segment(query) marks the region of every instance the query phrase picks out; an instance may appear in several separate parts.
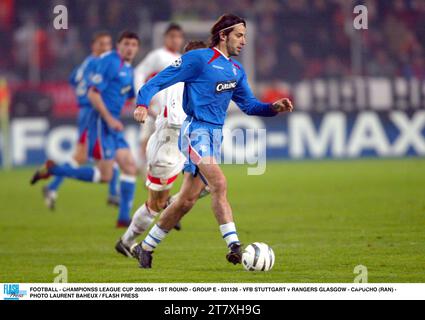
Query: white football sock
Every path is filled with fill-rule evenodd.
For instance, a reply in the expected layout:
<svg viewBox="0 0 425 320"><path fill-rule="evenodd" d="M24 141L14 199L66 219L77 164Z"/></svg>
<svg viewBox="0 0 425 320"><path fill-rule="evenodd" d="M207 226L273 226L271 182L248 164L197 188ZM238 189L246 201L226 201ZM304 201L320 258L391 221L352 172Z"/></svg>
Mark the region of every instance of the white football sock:
<svg viewBox="0 0 425 320"><path fill-rule="evenodd" d="M167 236L168 232L162 229L156 224L155 224L145 239L142 243L142 248L145 250L149 251L153 251L160 244L163 239Z"/></svg>
<svg viewBox="0 0 425 320"><path fill-rule="evenodd" d="M220 225L220 230L224 240L225 240L228 247L233 244L235 243L239 243L238 235L237 235L235 223L231 222L226 224Z"/></svg>
<svg viewBox="0 0 425 320"><path fill-rule="evenodd" d="M135 244L135 239L141 234L149 228L154 221L158 213L148 208L146 203L140 207L135 213L132 218L131 224L130 225L125 233L122 237L122 241L126 246L130 247Z"/></svg>
<svg viewBox="0 0 425 320"><path fill-rule="evenodd" d="M75 159L71 158L69 162L69 165L73 168L79 168L80 166L79 164Z"/></svg>

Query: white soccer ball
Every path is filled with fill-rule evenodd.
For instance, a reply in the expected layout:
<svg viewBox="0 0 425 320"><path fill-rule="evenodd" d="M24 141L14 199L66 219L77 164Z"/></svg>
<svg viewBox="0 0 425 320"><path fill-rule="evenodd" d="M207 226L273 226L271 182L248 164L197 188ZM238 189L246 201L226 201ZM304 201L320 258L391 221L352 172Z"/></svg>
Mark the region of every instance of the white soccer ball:
<svg viewBox="0 0 425 320"><path fill-rule="evenodd" d="M275 256L274 252L271 247L264 243L260 243L256 242L246 247L244 252L242 256L242 263L244 267L247 271L269 271L273 268L275 261Z"/></svg>

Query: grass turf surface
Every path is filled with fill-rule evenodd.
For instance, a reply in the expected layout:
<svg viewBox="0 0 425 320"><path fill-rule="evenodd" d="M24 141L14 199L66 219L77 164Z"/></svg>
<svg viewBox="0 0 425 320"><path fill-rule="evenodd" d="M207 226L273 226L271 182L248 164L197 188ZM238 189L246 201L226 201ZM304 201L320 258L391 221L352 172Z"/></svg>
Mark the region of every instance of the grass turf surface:
<svg viewBox="0 0 425 320"><path fill-rule="evenodd" d="M154 270L138 269L136 260L127 259L114 252L114 244L123 231L114 228L116 209L106 206L106 187L66 180L61 191L56 212L48 212L41 199L41 185L29 187L30 169L20 169L9 172L0 171L0 282L53 282L55 265L65 265L68 269L69 282L333 282L353 282L355 266L362 264L368 268L369 282L425 282L425 159L406 159L399 160L324 161L314 162L269 162L266 174L259 176L247 176L246 166L224 166L229 185L229 197L236 218L240 239L246 244L257 241L266 242L276 251L276 266L269 273L251 273L225 262L226 249L211 211L209 199L201 199L183 221L183 231L171 233L154 255ZM145 201L146 192L139 180L135 207Z"/></svg>

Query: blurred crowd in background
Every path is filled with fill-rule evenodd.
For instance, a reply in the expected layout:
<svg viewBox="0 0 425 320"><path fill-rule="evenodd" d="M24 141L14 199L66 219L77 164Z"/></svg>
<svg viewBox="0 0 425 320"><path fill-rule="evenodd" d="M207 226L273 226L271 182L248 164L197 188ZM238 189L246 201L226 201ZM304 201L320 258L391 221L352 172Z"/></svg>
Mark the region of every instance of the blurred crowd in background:
<svg viewBox="0 0 425 320"><path fill-rule="evenodd" d="M28 79L29 63L39 64L42 81L66 80L70 72L88 53L92 33L101 30L109 30L115 35L123 29L136 30L142 39L142 47L138 61L152 48L152 27L155 22L162 21L214 20L227 11L235 13L255 23L257 28L257 34L255 38L257 80L265 82L281 81L294 82L307 78L325 78L358 75L425 79L425 0L381 0L359 1L335 0L246 0L230 1L226 0L208 1L168 0L47 0L41 1L19 0L0 0L0 75L6 75L10 81ZM352 61L353 41L353 7L355 3L367 5L369 13L369 29L360 31L362 63L360 70L354 70ZM53 30L53 7L58 4L67 5L69 17L69 30Z"/></svg>

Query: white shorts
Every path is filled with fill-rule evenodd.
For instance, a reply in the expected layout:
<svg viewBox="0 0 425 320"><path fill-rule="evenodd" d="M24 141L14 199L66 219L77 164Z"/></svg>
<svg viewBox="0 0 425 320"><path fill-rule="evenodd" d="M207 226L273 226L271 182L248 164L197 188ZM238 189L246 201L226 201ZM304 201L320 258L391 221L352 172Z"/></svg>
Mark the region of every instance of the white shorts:
<svg viewBox="0 0 425 320"><path fill-rule="evenodd" d="M144 141L147 141L152 135L155 131L155 117L149 114L144 124L143 123L140 127L139 141L141 142Z"/></svg>
<svg viewBox="0 0 425 320"><path fill-rule="evenodd" d="M178 148L178 142L180 129L164 127L166 128L157 128L148 141L147 150L147 156L148 172L146 182L146 186L153 191L161 191L168 190L172 187L174 182L182 170L185 162L185 158Z"/></svg>

